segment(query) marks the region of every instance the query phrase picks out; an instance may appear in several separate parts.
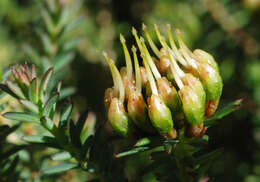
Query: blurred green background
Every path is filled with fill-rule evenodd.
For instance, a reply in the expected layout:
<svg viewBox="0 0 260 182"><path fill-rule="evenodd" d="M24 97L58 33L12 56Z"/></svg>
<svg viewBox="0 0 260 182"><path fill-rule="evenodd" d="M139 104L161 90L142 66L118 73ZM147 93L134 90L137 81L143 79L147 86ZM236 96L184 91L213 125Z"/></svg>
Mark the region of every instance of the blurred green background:
<svg viewBox="0 0 260 182"><path fill-rule="evenodd" d="M213 165L208 174L211 180L217 182L260 182L260 76L260 0L135 0L59 0L59 4L78 5L77 13L70 16L82 16L83 20L71 34L81 37L73 61L64 67L67 74L63 74L64 85L76 87L77 92L72 96L80 112L88 107L94 112L99 120L106 120L103 102L104 90L112 85L112 80L108 69L102 57L102 50L107 51L117 62L120 66L124 64L124 57L119 38L119 32L126 37L128 48L135 42L130 32L133 25L140 32L143 21L151 30L155 22L163 33L166 29L165 27L168 22L175 28L179 28L182 32L186 43L193 49L198 48L205 50L212 54L218 62L224 82L224 87L221 105L239 98L244 100L242 109L227 117L217 126L207 132L213 138L212 147L224 147L225 152ZM26 45L31 45L40 55L44 56L43 48L36 31L43 26L44 0L0 0L0 67L3 68L8 65L23 61L33 62L26 52ZM69 179L73 181L81 181L82 173L73 171L56 179L62 181Z"/></svg>

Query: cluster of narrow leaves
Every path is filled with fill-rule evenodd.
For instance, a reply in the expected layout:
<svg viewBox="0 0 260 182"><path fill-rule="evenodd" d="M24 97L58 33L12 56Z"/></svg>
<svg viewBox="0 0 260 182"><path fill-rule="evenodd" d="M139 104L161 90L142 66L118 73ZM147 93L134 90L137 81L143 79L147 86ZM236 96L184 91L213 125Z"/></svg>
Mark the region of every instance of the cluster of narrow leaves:
<svg viewBox="0 0 260 182"><path fill-rule="evenodd" d="M0 173L0 177L1 181L5 182L12 181L17 181L19 177L19 171L16 170L16 167L19 161L19 156L15 154L20 150L24 148L25 148L26 145L18 145L11 143L6 140L6 137L15 131L19 126L20 125L15 125L11 127L7 125L1 125L0 128L0 166L1 164ZM7 105L8 104L2 104L0 107L0 113L4 110Z"/></svg>
<svg viewBox="0 0 260 182"><path fill-rule="evenodd" d="M40 42L40 46L42 47L42 51L37 47L26 44L23 47L25 52L30 58L30 60L40 68L40 72L45 71L50 67L54 67L55 71L59 71L72 62L75 56L75 49L78 44L82 39L79 35L75 35L75 30L82 21L83 17L79 13L79 9L81 4L81 0L77 0L70 3L66 1L58 1L48 0L43 2L43 7L41 12L42 16L41 20L42 20L45 26L38 28L36 32L39 38ZM60 80L67 72L56 72L59 73L57 76Z"/></svg>
<svg viewBox="0 0 260 182"><path fill-rule="evenodd" d="M79 118L77 122L74 122L71 118L72 108L72 104L68 101L63 104L60 111L57 109L60 98L61 82L59 82L54 90L50 91L47 89L52 79L53 72L53 68L48 69L41 77L37 75L37 71L35 65L30 66L26 63L24 66L20 65L16 65L11 68L13 80L7 79L4 84L1 84L0 86L3 91L17 99L24 108L25 112L9 112L2 114L5 118L22 122L28 122L37 124L42 126L47 131L42 135L25 135L21 138L29 144L38 145L59 149L61 152L54 155L52 159L56 161L68 161L57 166L53 166L49 169L43 170L41 175L48 175L66 171L70 169L80 167L86 170L90 170L87 164L88 152L92 143L93 137L89 136L94 132L89 130L86 121L89 112L84 112ZM73 158L75 162L70 162Z"/></svg>

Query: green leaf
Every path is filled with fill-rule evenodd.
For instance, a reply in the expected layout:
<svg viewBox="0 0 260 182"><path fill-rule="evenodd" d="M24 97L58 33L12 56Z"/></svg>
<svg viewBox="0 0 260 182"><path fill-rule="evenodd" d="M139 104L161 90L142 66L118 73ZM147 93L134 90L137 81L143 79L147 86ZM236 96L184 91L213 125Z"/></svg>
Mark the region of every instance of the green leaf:
<svg viewBox="0 0 260 182"><path fill-rule="evenodd" d="M78 164L76 163L64 163L62 164L61 164L54 166L51 167L43 170L41 171L42 175L46 176L49 175L53 175L55 174L64 172L78 167Z"/></svg>
<svg viewBox="0 0 260 182"><path fill-rule="evenodd" d="M71 105L73 104L69 104L63 111L61 114L61 118L59 124L59 128L62 128L66 126L67 124L67 122L71 114L73 106Z"/></svg>
<svg viewBox="0 0 260 182"><path fill-rule="evenodd" d="M142 152L150 148L148 147L137 147L139 148L135 148L131 150L117 154L116 157L117 158L118 158L131 155L136 154L140 152Z"/></svg>
<svg viewBox="0 0 260 182"><path fill-rule="evenodd" d="M6 93L17 99L19 99L19 98L16 94L12 92L13 91L9 89L6 85L2 84L0 84L0 89Z"/></svg>
<svg viewBox="0 0 260 182"><path fill-rule="evenodd" d="M12 81L7 80L6 83L8 87L14 94L23 99L25 99L25 95L24 95L22 90L17 84L10 82Z"/></svg>
<svg viewBox="0 0 260 182"><path fill-rule="evenodd" d="M54 35L56 33L55 26L50 14L49 13L45 8L42 12L42 16L45 24L49 33L52 35Z"/></svg>
<svg viewBox="0 0 260 182"><path fill-rule="evenodd" d="M94 143L94 136L89 136L83 145L81 151L81 158L84 160L87 153L90 148Z"/></svg>
<svg viewBox="0 0 260 182"><path fill-rule="evenodd" d="M68 160L72 158L71 154L68 152L60 152L62 153L58 153L52 156L51 159L54 161L61 161Z"/></svg>
<svg viewBox="0 0 260 182"><path fill-rule="evenodd" d="M205 121L205 126L211 126L215 124L217 120L221 119L227 115L239 109L240 109L242 101L242 99L239 99L229 104L223 108L219 110L211 117Z"/></svg>
<svg viewBox="0 0 260 182"><path fill-rule="evenodd" d="M39 89L39 98L40 98L43 103L44 101L44 95L48 85L51 77L53 73L53 68L49 68L43 76L41 80L41 83Z"/></svg>
<svg viewBox="0 0 260 182"><path fill-rule="evenodd" d="M31 102L27 100L19 100L21 104L31 111L37 113L39 112L38 106L37 106Z"/></svg>
<svg viewBox="0 0 260 182"><path fill-rule="evenodd" d="M24 140L24 141L29 143L42 145L51 147L56 148L60 148L60 147L57 142L55 138L48 136L38 135L34 136L36 135L25 135L24 137L23 135L21 139Z"/></svg>
<svg viewBox="0 0 260 182"><path fill-rule="evenodd" d="M145 146L146 145L150 144L151 140L149 138L145 137L146 138L142 138L137 141L134 146L137 147Z"/></svg>
<svg viewBox="0 0 260 182"><path fill-rule="evenodd" d="M59 55L57 55L52 61L52 62L54 66L55 71L57 71L61 69L65 66L69 64L73 59L75 55L74 53L70 52L65 54Z"/></svg>
<svg viewBox="0 0 260 182"><path fill-rule="evenodd" d="M29 89L29 99L34 103L38 103L38 83L37 78L35 78L31 81Z"/></svg>
<svg viewBox="0 0 260 182"><path fill-rule="evenodd" d="M53 129L55 126L54 122L48 117L44 116L46 117L42 117L41 120L41 122L44 127L50 131L53 131Z"/></svg>
<svg viewBox="0 0 260 182"><path fill-rule="evenodd" d="M195 164L205 164L214 160L222 154L224 150L222 149L224 148L219 148L221 149L217 149L213 151L207 153L203 155L201 155L197 157L196 156L196 160Z"/></svg>
<svg viewBox="0 0 260 182"><path fill-rule="evenodd" d="M54 106L57 102L59 98L59 94L57 92L56 94L49 98L49 99L44 107L42 115L45 116L49 117Z"/></svg>
<svg viewBox="0 0 260 182"><path fill-rule="evenodd" d="M14 120L26 122L39 122L40 120L40 118L39 117L29 113L19 112L8 112L2 115L4 116L4 117L11 120Z"/></svg>

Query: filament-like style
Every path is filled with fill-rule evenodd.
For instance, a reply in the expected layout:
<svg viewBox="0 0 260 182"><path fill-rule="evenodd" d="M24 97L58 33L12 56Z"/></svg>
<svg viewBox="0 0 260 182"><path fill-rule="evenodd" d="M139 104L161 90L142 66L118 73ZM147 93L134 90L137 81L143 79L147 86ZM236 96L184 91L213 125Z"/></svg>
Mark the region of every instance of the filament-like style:
<svg viewBox="0 0 260 182"><path fill-rule="evenodd" d="M127 76L130 81L132 78L132 73L133 71L131 58L129 52L125 43L125 39L121 33L120 36L120 40L123 47L125 58L126 62Z"/></svg>
<svg viewBox="0 0 260 182"><path fill-rule="evenodd" d="M177 37L180 47L180 50L186 60L190 66L191 66L196 69L197 69L198 65L197 67L196 60L194 60L194 59L190 57L189 53L190 51L183 41L181 37L180 32L179 30L176 30L175 33Z"/></svg>
<svg viewBox="0 0 260 182"><path fill-rule="evenodd" d="M146 37L151 48L157 57L160 58L161 56L161 54L159 50L154 43L150 36L149 32L148 32L145 24L142 24L142 27Z"/></svg>
<svg viewBox="0 0 260 182"><path fill-rule="evenodd" d="M135 72L136 84L136 88L139 93L141 93L142 87L141 78L140 69L137 56L136 51L136 50L135 46L132 46L132 50L134 58Z"/></svg>
<svg viewBox="0 0 260 182"><path fill-rule="evenodd" d="M142 45L138 35L137 36L137 32L135 28L133 26L132 29L132 33L134 36L137 44L140 51L141 53L143 50Z"/></svg>
<svg viewBox="0 0 260 182"><path fill-rule="evenodd" d="M169 41L174 54L177 59L182 65L186 67L187 65L186 61L185 60L181 55L178 50L174 40L172 36L171 29L171 27L169 23L167 26Z"/></svg>
<svg viewBox="0 0 260 182"><path fill-rule="evenodd" d="M148 80L150 84L151 88L153 94L158 96L158 92L154 78L147 62L146 57L143 52L142 54L141 52L141 56L143 60L143 61L147 74Z"/></svg>
<svg viewBox="0 0 260 182"><path fill-rule="evenodd" d="M141 37L140 39L142 44L143 50L143 52L150 67L156 79L156 80L162 77L161 76L161 75L158 70L154 62L153 61L151 56L146 46L143 38Z"/></svg>
<svg viewBox="0 0 260 182"><path fill-rule="evenodd" d="M122 103L123 103L125 95L125 91L122 79L120 74L116 66L115 65L113 60L108 57L106 52L103 52L103 57L104 55L105 59L107 62L111 71L112 76L113 80L116 93L119 93L119 98Z"/></svg>

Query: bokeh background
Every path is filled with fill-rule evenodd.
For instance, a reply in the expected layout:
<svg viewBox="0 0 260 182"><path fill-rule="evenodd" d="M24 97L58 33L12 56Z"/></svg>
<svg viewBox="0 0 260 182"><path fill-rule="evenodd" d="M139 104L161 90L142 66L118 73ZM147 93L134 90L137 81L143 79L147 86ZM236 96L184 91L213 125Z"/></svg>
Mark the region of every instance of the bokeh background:
<svg viewBox="0 0 260 182"><path fill-rule="evenodd" d="M168 23L182 31L185 41L192 49L199 48L205 50L213 55L219 64L224 83L224 87L221 105L239 98L243 98L243 108L222 120L220 124L207 132L213 139L214 148L224 147L225 151L221 157L213 164L208 174L211 180L217 182L260 182L260 176L260 39L260 0L133 0L58 0L61 10L65 4L76 9L69 13L64 19L81 17L81 21L77 26L66 38L71 39L75 36L80 38L70 61L58 70L61 74L57 78L64 80L64 85L68 87L68 95L72 94L74 102L79 111L83 110L87 107L96 114L97 120L106 120L103 102L104 89L112 85L112 80L108 69L102 56L102 50L107 51L117 62L119 66L124 64L124 57L119 38L120 32L126 37L128 48L134 43L131 31L132 25L141 32L141 26L143 22L152 30L153 24L158 24L162 33L166 30L165 25ZM39 30L49 33L44 23L46 19L45 13L46 3L51 7L50 0L0 0L0 65L1 69L11 64L22 62L37 63L40 70L44 70L47 65L42 64L55 53L46 51L39 38ZM37 174L37 169L43 155L36 152L33 157L27 153L23 153L26 173L21 176L24 181L35 181ZM54 181L82 181L84 174L79 171L73 171L58 177ZM27 126L27 131L33 132L31 126ZM39 54L38 58L33 54L32 50ZM55 179L47 178L46 181L52 181ZM52 65L51 60L47 63Z"/></svg>

